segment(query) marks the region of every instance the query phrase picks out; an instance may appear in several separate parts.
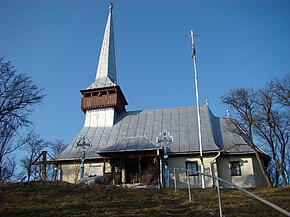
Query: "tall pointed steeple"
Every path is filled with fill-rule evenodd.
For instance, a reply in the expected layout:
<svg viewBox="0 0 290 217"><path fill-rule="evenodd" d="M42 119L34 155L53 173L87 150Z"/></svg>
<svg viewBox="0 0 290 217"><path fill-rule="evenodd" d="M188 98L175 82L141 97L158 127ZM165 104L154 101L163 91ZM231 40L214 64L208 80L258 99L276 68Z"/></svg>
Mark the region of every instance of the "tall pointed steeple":
<svg viewBox="0 0 290 217"><path fill-rule="evenodd" d="M106 26L101 50L96 75L95 81L87 88L84 90L80 90L83 96L81 102L81 109L86 113L84 127L109 127L113 126L116 118L118 114L126 111L125 106L128 104L124 95L123 94L119 85L117 85L115 57L114 36L112 14L113 6L111 2L109 9L109 13Z"/></svg>
<svg viewBox="0 0 290 217"><path fill-rule="evenodd" d="M114 35L113 24L113 20L112 13L113 7L112 3L110 3L108 19L107 20L102 46L99 58L98 66L97 68L95 81L86 89L100 88L116 86L117 82L116 69L115 54Z"/></svg>

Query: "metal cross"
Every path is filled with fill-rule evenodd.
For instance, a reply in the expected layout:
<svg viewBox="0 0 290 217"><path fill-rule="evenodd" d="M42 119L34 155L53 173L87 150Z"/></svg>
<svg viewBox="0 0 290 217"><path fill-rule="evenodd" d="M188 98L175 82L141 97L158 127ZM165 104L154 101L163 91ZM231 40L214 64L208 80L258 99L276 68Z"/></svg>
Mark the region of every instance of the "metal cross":
<svg viewBox="0 0 290 217"><path fill-rule="evenodd" d="M165 178L165 188L169 187L169 175L168 164L167 157L168 159L167 149L169 145L169 144L173 142L173 136L170 135L170 132L169 132L165 130L164 131L160 133L158 137L156 137L156 143L163 144L164 160Z"/></svg>
<svg viewBox="0 0 290 217"><path fill-rule="evenodd" d="M160 133L158 137L156 137L156 143L162 144L162 143L166 146L173 142L173 136L170 135L170 132L169 132L165 130L164 131Z"/></svg>
<svg viewBox="0 0 290 217"><path fill-rule="evenodd" d="M84 168L85 154L85 150L86 146L90 146L92 145L88 138L86 136L82 136L77 142L77 147L82 147L83 151L81 162L80 177L81 178L85 177L84 176Z"/></svg>

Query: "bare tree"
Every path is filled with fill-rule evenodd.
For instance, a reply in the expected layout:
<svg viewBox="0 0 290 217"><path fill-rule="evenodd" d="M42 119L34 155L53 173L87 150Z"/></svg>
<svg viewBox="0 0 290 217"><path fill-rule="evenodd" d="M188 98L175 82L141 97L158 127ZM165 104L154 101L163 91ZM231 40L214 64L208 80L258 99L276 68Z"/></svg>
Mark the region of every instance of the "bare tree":
<svg viewBox="0 0 290 217"><path fill-rule="evenodd" d="M48 152L50 153L49 156L51 156L53 161L67 146L64 142L63 140L55 140L48 143L48 147L50 151ZM47 168L47 176L48 180L57 180L57 174L60 172L56 165L49 164Z"/></svg>
<svg viewBox="0 0 290 217"><path fill-rule="evenodd" d="M289 109L290 103L290 73L286 73L282 78L277 78L277 77L273 79L272 80L268 85L270 90L271 88L277 99L277 103L284 105Z"/></svg>
<svg viewBox="0 0 290 217"><path fill-rule="evenodd" d="M41 139L39 134L33 131L29 134L29 137L25 146L23 146L23 150L27 152L27 156L26 156L22 159L21 160L21 165L26 175L28 183L31 179L35 180L39 180L41 177L41 172L40 165L32 165L32 164L36 158L40 155L43 150L47 145L43 139Z"/></svg>
<svg viewBox="0 0 290 217"><path fill-rule="evenodd" d="M231 132L236 134L242 137L247 143L251 148L255 154L257 160L261 171L266 181L268 187L272 186L271 182L266 172L266 169L260 156L260 149L254 141L255 107L256 109L256 92L252 89L240 88L230 90L227 94L221 97L222 102L230 106L234 111L234 116L227 121L229 121L228 128Z"/></svg>
<svg viewBox="0 0 290 217"><path fill-rule="evenodd" d="M67 143L66 145L63 140L55 140L51 142L49 142L49 149L51 150L50 154L51 152L52 157L56 157L57 156L67 147Z"/></svg>
<svg viewBox="0 0 290 217"><path fill-rule="evenodd" d="M19 130L24 127L28 127L31 123L29 117L33 111L34 106L40 103L44 96L41 94L41 90L35 85L33 84L31 79L26 75L17 73L13 65L9 62L5 62L3 58L0 58L0 181L5 181L4 177L8 174L7 170L10 170L10 175L13 170L10 157L13 152L20 147L26 143L24 142L15 141Z"/></svg>
<svg viewBox="0 0 290 217"><path fill-rule="evenodd" d="M16 165L16 161L14 156L9 156L11 157L6 160L4 165L2 165L1 170L2 170L1 173L1 177L0 182L8 182L12 181L12 177L16 174L13 173L15 173Z"/></svg>
<svg viewBox="0 0 290 217"><path fill-rule="evenodd" d="M289 184L289 161L287 157L287 152L289 155L289 140L290 88L290 77L287 73L283 78L274 78L262 88L255 91L253 89L239 88L230 91L222 97L222 101L234 109L234 116L230 120L235 128L229 129L233 132L243 137L248 143L255 153L262 172L267 182L268 186L270 186L270 181L265 170L262 170L262 163L259 157L259 147L255 141L262 141L264 145L266 145L272 158L273 162L268 170L269 173L274 186L285 186Z"/></svg>
<svg viewBox="0 0 290 217"><path fill-rule="evenodd" d="M274 170L275 177L274 182L274 186L286 186L289 184L288 179L286 174L289 166L286 156L287 152L287 145L289 148L289 130L290 96L290 79L289 74L284 75L281 79L277 78L272 79L265 87L257 91L258 95L257 102L257 111L255 125L256 130L258 135L264 142L268 144L271 151L272 159L275 165L275 172ZM282 178L283 185L279 183Z"/></svg>

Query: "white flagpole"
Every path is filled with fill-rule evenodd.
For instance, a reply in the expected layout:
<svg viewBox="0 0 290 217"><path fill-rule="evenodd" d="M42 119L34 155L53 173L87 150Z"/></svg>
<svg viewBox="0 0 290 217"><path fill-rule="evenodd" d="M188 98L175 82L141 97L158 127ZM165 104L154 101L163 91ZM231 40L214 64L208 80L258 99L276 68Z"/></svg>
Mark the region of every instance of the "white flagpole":
<svg viewBox="0 0 290 217"><path fill-rule="evenodd" d="M202 140L201 128L200 111L199 102L198 85L198 79L196 65L196 57L194 41L194 33L192 29L191 31L192 49L192 55L194 68L195 80L196 96L197 114L198 122L198 126L199 144L200 153L201 167L201 174L202 172L201 179L202 189L206 188L205 187L205 178L203 174L204 174L204 166L203 157Z"/></svg>

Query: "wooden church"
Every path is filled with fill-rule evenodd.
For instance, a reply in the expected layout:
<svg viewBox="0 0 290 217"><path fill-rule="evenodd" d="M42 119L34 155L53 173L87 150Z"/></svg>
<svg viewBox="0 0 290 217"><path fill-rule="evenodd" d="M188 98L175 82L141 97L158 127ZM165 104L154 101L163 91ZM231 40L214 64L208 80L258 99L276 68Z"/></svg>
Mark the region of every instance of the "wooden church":
<svg viewBox="0 0 290 217"><path fill-rule="evenodd" d="M244 187L260 187L266 185L253 152L242 138L232 133L227 131L227 118L215 117L207 105L200 106L201 139L203 158L200 158L200 151L198 131L197 107L193 106L189 107L166 108L132 111L126 111L127 101L116 78L115 54L112 9L112 4L109 11L95 79L86 89L80 91L82 95L81 108L85 114L84 126L78 134L68 146L54 161L58 167L59 175L59 180L75 183L79 182L81 177L101 177L104 183L124 184L129 183L140 183L146 185L164 185L166 179L172 187L173 179L173 168L188 169L192 172L177 171L177 188L187 187L189 177L191 187L203 187L201 176L196 175L194 171L200 171L204 166L204 172L221 178L231 183ZM161 143L156 143L156 139L165 128L174 138L165 150ZM204 182L204 187L211 187L216 184L211 178L205 177ZM261 152L262 159L266 165L269 160L267 156ZM169 175L165 174L165 165L169 170ZM231 187L225 185L222 187Z"/></svg>

